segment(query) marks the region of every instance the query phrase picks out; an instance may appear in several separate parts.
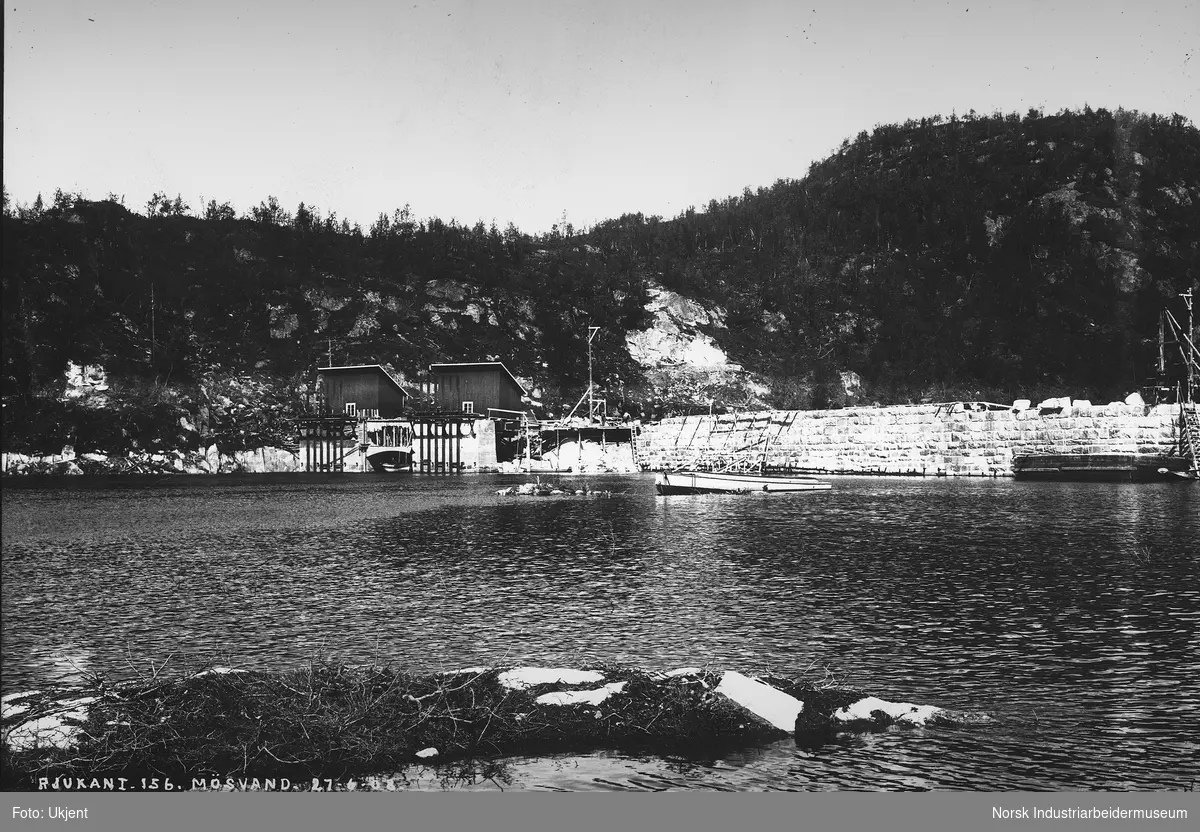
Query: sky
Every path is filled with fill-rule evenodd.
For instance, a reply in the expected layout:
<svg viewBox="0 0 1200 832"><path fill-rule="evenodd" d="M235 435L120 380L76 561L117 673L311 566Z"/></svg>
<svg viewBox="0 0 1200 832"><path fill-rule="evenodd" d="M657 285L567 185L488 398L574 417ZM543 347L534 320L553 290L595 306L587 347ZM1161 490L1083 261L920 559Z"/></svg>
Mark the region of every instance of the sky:
<svg viewBox="0 0 1200 832"><path fill-rule="evenodd" d="M1062 0L837 2L754 0L391 2L376 0L155 1L149 0L9 0L4 10L4 186L19 204L60 189L98 200L112 193L140 212L155 191L181 196L197 213L207 201L230 202L240 215L273 195L291 212L300 203L364 226L408 204L414 215L544 232L563 219L580 229L631 211L666 217L784 179L795 179L864 129L934 115L1116 108L1200 119L1200 0L1129 2Z"/></svg>

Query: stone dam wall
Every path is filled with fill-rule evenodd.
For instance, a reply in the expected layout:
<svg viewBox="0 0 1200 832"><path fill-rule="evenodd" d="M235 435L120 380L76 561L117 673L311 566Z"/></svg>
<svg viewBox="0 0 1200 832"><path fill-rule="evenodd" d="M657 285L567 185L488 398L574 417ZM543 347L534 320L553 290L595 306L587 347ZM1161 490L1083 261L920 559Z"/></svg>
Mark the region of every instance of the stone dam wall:
<svg viewBox="0 0 1200 832"><path fill-rule="evenodd" d="M1152 406L1115 403L1098 407L1079 401L1059 408L991 409L986 405L962 402L936 405L852 408L818 411L764 411L751 413L676 417L643 427L638 437L638 461L651 470L702 465L722 465L750 448L754 454L768 437L767 466L835 473L983 476L1011 476L1014 455L1034 453L1079 454L1169 454L1179 452L1180 410L1178 403Z"/></svg>

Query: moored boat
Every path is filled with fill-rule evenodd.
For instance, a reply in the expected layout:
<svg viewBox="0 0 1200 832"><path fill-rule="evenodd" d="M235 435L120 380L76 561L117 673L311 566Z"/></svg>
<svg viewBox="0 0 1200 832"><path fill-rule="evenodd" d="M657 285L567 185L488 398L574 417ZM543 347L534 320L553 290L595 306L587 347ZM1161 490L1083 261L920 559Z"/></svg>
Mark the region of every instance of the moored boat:
<svg viewBox="0 0 1200 832"><path fill-rule="evenodd" d="M772 476L759 474L689 471L675 471L656 474L655 488L659 495L713 493L788 492L826 490L832 487L831 483L808 476Z"/></svg>
<svg viewBox="0 0 1200 832"><path fill-rule="evenodd" d="M372 471L383 473L393 473L412 470L412 454L410 448L380 448L369 445L366 449L366 459Z"/></svg>
<svg viewBox="0 0 1200 832"><path fill-rule="evenodd" d="M1150 454L1029 454L1015 456L1012 461L1014 479L1034 480L1073 481L1143 482L1177 478L1192 479L1192 462L1185 457Z"/></svg>

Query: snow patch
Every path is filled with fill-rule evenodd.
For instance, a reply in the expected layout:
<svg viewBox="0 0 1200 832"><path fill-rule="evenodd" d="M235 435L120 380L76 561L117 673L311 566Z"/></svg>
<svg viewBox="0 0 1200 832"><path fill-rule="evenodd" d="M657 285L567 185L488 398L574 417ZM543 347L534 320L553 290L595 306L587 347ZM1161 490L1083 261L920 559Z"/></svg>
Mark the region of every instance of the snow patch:
<svg viewBox="0 0 1200 832"><path fill-rule="evenodd" d="M893 703L874 697L867 697L833 713L833 720L843 723L861 721L871 721L873 712L880 711L897 722L915 725L924 725L930 719L942 713L942 709L932 706L920 706L910 703Z"/></svg>
<svg viewBox="0 0 1200 832"><path fill-rule="evenodd" d="M54 716L47 716L20 724L4 734L4 741L12 751L24 751L47 747L66 748L72 747L76 743L80 729L79 725L63 722L67 718L74 718L81 722L86 718L86 712L82 711Z"/></svg>
<svg viewBox="0 0 1200 832"><path fill-rule="evenodd" d="M28 698L40 695L41 691L37 690L31 691L8 694L0 697L0 705L6 704L15 700Z"/></svg>
<svg viewBox="0 0 1200 832"><path fill-rule="evenodd" d="M215 667L196 673L194 677L200 677L210 675L222 675L236 673L245 673L245 670L221 666L215 666Z"/></svg>
<svg viewBox="0 0 1200 832"><path fill-rule="evenodd" d="M790 733L794 730L797 717L804 707L801 701L770 686L734 671L725 671L715 692L722 694L747 710L763 719L775 727Z"/></svg>
<svg viewBox="0 0 1200 832"><path fill-rule="evenodd" d="M536 699L536 703L546 705L574 705L581 704L598 705L614 693L621 693L628 683L623 681L607 684L600 688L592 690L555 692L544 694Z"/></svg>
<svg viewBox="0 0 1200 832"><path fill-rule="evenodd" d="M522 689L542 684L552 683L575 684L585 684L603 681L603 675L595 671L588 671L565 668L553 668L519 667L499 674L498 680L502 685L511 689Z"/></svg>
<svg viewBox="0 0 1200 832"><path fill-rule="evenodd" d="M83 697L55 703L55 713L21 723L4 732L3 741L12 751L22 751L48 747L69 748L76 744L82 723L88 718L87 706L96 701L97 697ZM23 706L12 706L21 710L6 711L5 716L16 715L28 709Z"/></svg>

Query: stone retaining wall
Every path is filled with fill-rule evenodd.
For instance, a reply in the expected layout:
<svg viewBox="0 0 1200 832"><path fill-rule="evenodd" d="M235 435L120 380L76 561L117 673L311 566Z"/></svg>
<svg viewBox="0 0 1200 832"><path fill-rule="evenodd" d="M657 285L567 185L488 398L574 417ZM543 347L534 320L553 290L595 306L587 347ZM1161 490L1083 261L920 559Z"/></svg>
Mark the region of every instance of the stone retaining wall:
<svg viewBox="0 0 1200 832"><path fill-rule="evenodd" d="M638 440L639 462L652 470L703 464L719 464L770 436L767 465L837 473L859 473L992 476L1012 476L1012 456L1029 453L1088 454L1138 453L1161 454L1177 453L1180 409L1178 404L1153 406L1116 403L1097 407L1079 401L1073 406L1056 409L993 409L970 403L811 411L765 411L755 413L678 417L642 427Z"/></svg>

